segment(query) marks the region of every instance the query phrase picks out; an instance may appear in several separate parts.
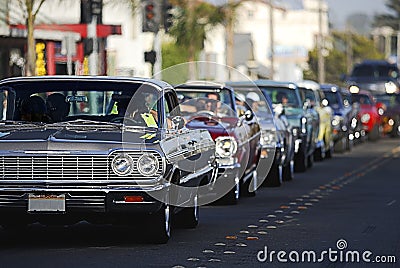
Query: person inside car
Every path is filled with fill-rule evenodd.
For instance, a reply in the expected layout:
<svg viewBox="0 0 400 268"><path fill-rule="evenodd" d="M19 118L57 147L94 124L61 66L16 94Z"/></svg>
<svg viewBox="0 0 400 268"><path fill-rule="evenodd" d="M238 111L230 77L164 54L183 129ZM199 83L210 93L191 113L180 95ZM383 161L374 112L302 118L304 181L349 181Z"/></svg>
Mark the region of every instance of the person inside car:
<svg viewBox="0 0 400 268"><path fill-rule="evenodd" d="M67 116L68 116L70 108L70 103L67 102L65 96L61 93L54 93L50 95L49 95L46 100L46 106L48 114L52 121L53 122L60 122L64 121Z"/></svg>
<svg viewBox="0 0 400 268"><path fill-rule="evenodd" d="M28 98L23 100L20 107L20 117L22 121L35 122L50 122L49 118L47 114L46 103L40 96L34 95Z"/></svg>

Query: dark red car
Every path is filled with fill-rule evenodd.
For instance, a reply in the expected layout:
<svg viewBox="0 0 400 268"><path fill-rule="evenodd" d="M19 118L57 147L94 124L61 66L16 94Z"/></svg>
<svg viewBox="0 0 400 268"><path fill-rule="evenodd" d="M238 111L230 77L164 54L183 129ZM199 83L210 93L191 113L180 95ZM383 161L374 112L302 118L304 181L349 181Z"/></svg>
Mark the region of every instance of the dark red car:
<svg viewBox="0 0 400 268"><path fill-rule="evenodd" d="M358 103L359 103L360 108L358 116L362 124L364 130L368 136L370 140L374 141L380 138L382 132L382 128L381 126L382 122L381 115L383 114L382 103L376 102L373 96L370 92L365 90L361 90L356 86L351 86L350 91L352 94L352 101Z"/></svg>
<svg viewBox="0 0 400 268"><path fill-rule="evenodd" d="M230 203L236 203L241 193L248 195L254 195L254 190L258 187L256 167L259 161L261 152L260 139L261 134L260 127L251 111L252 110L243 111L236 106L234 93L232 88L218 84L203 82L192 82L175 86L181 105L181 111L186 120L186 127L190 129L207 129L210 133L216 144L216 161L218 165L218 177L215 182L220 196L221 190L226 192L222 195L224 200Z"/></svg>

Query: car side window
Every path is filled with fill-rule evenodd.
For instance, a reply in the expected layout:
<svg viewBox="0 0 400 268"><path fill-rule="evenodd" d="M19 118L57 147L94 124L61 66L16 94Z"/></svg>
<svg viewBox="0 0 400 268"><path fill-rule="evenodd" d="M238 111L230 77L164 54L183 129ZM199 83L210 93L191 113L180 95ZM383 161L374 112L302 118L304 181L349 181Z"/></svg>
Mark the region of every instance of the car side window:
<svg viewBox="0 0 400 268"><path fill-rule="evenodd" d="M170 129L172 126L171 121L173 117L181 115L180 110L179 104L178 100L176 96L173 92L168 92L164 94L165 100L164 110L165 110L167 128Z"/></svg>

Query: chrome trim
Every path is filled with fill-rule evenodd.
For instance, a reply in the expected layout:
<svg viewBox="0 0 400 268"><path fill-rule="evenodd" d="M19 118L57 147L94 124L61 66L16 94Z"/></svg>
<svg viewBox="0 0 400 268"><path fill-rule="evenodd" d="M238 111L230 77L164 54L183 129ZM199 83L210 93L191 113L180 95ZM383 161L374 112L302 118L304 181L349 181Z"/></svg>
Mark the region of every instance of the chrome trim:
<svg viewBox="0 0 400 268"><path fill-rule="evenodd" d="M165 160L160 152L156 150L147 150L143 151L135 150L114 150L107 154L75 154L71 155L53 154L34 155L8 154L0 156L0 183L4 182L9 183L46 183L50 184L59 183L90 183L94 184L101 183L108 183L112 182L125 183L139 181L154 183L160 180L165 172L166 165ZM154 176L145 177L138 172L136 164L137 160L143 152L150 152L156 156L161 166ZM124 176L119 176L112 172L111 164L113 156L119 153L125 153L130 155L134 161L134 168L131 174Z"/></svg>
<svg viewBox="0 0 400 268"><path fill-rule="evenodd" d="M106 193L113 192L143 192L160 191L166 188L170 187L171 183L166 183L161 185L151 186L143 186L143 187L136 185L128 186L130 185L118 186L111 186L99 187L87 186L87 188L80 186L76 186L72 188L68 187L64 187L57 186L59 187L50 188L46 186L30 186L18 187L14 186L10 187L0 187L0 192L39 192L37 191L44 192L61 192L65 193L74 192L102 192Z"/></svg>
<svg viewBox="0 0 400 268"><path fill-rule="evenodd" d="M154 201L147 201L137 202L133 202L117 201L113 200L113 203L116 204L123 204L136 205L141 204L139 205L144 204L156 204L156 202Z"/></svg>
<svg viewBox="0 0 400 268"><path fill-rule="evenodd" d="M202 169L197 171L196 173L192 173L180 179L180 184L186 183L187 182L193 179L205 174L213 169L213 168L209 166L207 167L206 165L206 167Z"/></svg>

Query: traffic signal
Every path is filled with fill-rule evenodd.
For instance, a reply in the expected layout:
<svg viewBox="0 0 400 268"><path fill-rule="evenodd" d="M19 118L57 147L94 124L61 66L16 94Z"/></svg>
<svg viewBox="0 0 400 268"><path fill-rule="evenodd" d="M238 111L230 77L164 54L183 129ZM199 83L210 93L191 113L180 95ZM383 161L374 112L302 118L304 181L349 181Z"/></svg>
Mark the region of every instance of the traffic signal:
<svg viewBox="0 0 400 268"><path fill-rule="evenodd" d="M166 33L167 32L168 32L170 28L171 28L173 24L174 16L172 12L173 7L170 3L169 0L163 0L163 25Z"/></svg>
<svg viewBox="0 0 400 268"><path fill-rule="evenodd" d="M156 52L153 50L145 52L144 51L144 56L145 62L148 62L152 64L153 65L155 64L156 60Z"/></svg>
<svg viewBox="0 0 400 268"><path fill-rule="evenodd" d="M159 1L153 0L143 0L143 19L142 28L143 32L152 32L157 33L159 29L160 24L161 12L161 7L159 3Z"/></svg>

